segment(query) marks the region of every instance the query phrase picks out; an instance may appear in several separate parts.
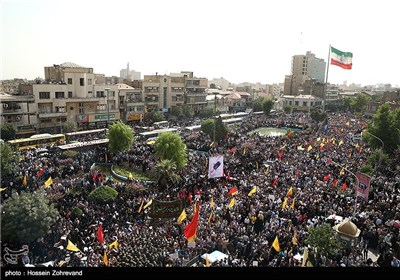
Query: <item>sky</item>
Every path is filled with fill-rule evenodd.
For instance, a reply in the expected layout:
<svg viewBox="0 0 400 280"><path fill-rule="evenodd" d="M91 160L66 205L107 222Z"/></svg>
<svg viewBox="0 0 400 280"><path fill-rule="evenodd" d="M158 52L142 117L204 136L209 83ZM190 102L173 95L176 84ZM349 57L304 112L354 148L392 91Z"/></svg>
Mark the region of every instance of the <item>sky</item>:
<svg viewBox="0 0 400 280"><path fill-rule="evenodd" d="M353 53L353 70L345 70L332 64L329 68L328 82L336 84L355 83L363 86L384 83L400 86L400 51L398 5L396 0L365 1L347 0L328 1L324 0L131 0L94 1L86 0L1 0L1 18L0 79L28 78L44 77L44 67L69 62L93 68L94 72L108 76L119 76L119 72L130 62L130 68L145 75L176 73L182 71L193 71L195 76L211 79L222 77L233 83L249 82L254 83L283 83L285 75L290 75L292 55L305 54L308 50L327 62L330 45L340 50Z"/></svg>

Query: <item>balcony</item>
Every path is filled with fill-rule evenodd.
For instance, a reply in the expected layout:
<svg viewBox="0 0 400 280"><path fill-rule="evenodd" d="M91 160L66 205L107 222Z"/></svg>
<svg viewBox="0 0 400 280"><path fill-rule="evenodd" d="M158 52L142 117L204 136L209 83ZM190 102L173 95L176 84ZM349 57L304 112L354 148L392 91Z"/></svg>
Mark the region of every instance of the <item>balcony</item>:
<svg viewBox="0 0 400 280"><path fill-rule="evenodd" d="M67 117L67 113L65 112L39 112L39 118L54 118Z"/></svg>
<svg viewBox="0 0 400 280"><path fill-rule="evenodd" d="M18 109L3 109L3 110L2 114L5 115L11 115L18 114L22 114L23 112L22 108Z"/></svg>

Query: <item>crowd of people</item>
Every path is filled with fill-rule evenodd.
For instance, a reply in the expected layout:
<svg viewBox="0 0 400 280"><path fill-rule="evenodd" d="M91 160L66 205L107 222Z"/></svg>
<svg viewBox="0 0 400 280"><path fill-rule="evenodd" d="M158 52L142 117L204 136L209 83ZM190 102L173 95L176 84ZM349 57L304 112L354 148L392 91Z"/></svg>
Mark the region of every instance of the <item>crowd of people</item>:
<svg viewBox="0 0 400 280"><path fill-rule="evenodd" d="M209 136L201 132L181 133L187 148L193 150L188 155L187 165L179 171L180 181L161 192L155 187L144 187L133 194L124 191L126 183L104 179L96 182L90 172L93 162L103 162L108 149L101 147L80 150L76 159L64 158L58 149L50 149L47 157L39 158L30 150L21 152L21 160L13 174L1 178L3 186L8 188L0 194L2 205L10 197L23 192L33 192L43 189L43 183L50 175L53 179L53 185L45 190L48 196L59 211L59 217L47 235L29 244L30 264L53 262L54 266L83 266L94 267L105 266L104 251L107 255L108 266L138 267L193 266L205 266L205 260L199 256L217 250L226 254L228 258L213 262L212 266L244 267L248 266L291 267L301 266L303 254L306 248L309 252L309 265L336 267L365 266L399 266L399 230L397 226L400 219L400 150L390 156L394 160L385 168L374 173L368 201L358 198L355 204L355 179L352 173L357 173L373 151L365 142L355 142L352 136L365 128L366 120L358 118L350 113L330 113L326 126L315 125L308 116L295 114L272 117L257 115L247 117L243 123L232 128L224 140L213 146ZM310 228L324 224L330 214L349 219L360 229L361 233L356 245L350 248L337 248L334 254L324 255L317 253L305 243ZM137 139L128 152L117 154L107 160L117 164L126 164L146 172L156 172L156 159L152 145L147 144L145 139ZM180 225L176 219L151 218L149 214L151 206L143 210L141 204L152 199L166 200L181 199L188 217ZM120 193L115 200L104 205L88 201L88 194L99 185L110 185ZM283 137L268 137L248 133L258 128L295 126L300 122L304 129L300 132L290 133ZM223 155L224 177L208 179L208 166L209 156ZM189 246L183 231L194 215L196 206L200 211L195 243ZM68 239L79 248L79 253L66 250ZM105 243L99 243L97 232L101 223L104 234ZM2 248L20 248L20 244L2 243ZM279 253L272 245L277 236L279 241ZM80 208L83 214L79 216L73 214L73 208ZM27 187L22 185L22 179L25 175L28 179ZM369 251L380 257L376 260L371 260ZM238 192L233 196L228 193L235 186ZM184 126L188 124L177 121L174 126ZM118 246L109 247L117 239ZM256 193L248 195L256 186Z"/></svg>

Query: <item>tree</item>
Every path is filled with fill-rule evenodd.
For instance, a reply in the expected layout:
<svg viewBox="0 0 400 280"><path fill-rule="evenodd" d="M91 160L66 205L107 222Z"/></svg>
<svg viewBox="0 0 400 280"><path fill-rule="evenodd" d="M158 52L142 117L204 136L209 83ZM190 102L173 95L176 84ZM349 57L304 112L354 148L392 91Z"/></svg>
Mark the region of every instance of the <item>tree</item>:
<svg viewBox="0 0 400 280"><path fill-rule="evenodd" d="M213 138L214 128L214 124L215 124L213 119L207 119L203 121L202 121L201 125L201 129L205 134L209 135L212 140Z"/></svg>
<svg viewBox="0 0 400 280"><path fill-rule="evenodd" d="M219 117L215 120L215 141L218 142L219 142L225 139L225 138L228 133L228 129L226 125L222 122L222 119L223 118Z"/></svg>
<svg viewBox="0 0 400 280"><path fill-rule="evenodd" d="M168 188L168 185L177 183L181 178L176 172L177 170L176 165L173 161L169 160L165 159L167 160L161 160L157 163L156 168L158 172L158 181L159 191L163 191Z"/></svg>
<svg viewBox="0 0 400 280"><path fill-rule="evenodd" d="M392 112L389 104L384 104L379 107L376 113L373 117L372 122L369 122L367 126L367 133L363 134L363 138L372 146L376 148L380 148L384 145L384 151L389 154L393 151L399 146L399 142L400 132L398 129L399 122L398 117L400 120L400 113L398 113L399 109L398 108L396 112ZM385 144L383 145L379 139Z"/></svg>
<svg viewBox="0 0 400 280"><path fill-rule="evenodd" d="M263 111L263 103L264 99L265 98L261 97L253 101L252 108L253 106L253 112L256 112Z"/></svg>
<svg viewBox="0 0 400 280"><path fill-rule="evenodd" d="M369 157L367 161L368 165L376 169L379 168L377 167L385 169L385 165L386 167L389 163L389 159L388 155L383 152L379 149L380 150L375 150Z"/></svg>
<svg viewBox="0 0 400 280"><path fill-rule="evenodd" d="M6 174L10 174L18 161L18 157L14 152L11 146L7 143L0 143L1 149L1 157L0 155L1 161L1 174L5 175Z"/></svg>
<svg viewBox="0 0 400 280"><path fill-rule="evenodd" d="M63 126L63 131L66 133L76 131L77 125L75 121L69 120L65 122Z"/></svg>
<svg viewBox="0 0 400 280"><path fill-rule="evenodd" d="M214 112L214 108L205 108L199 112L199 116L202 118L206 118L211 117L215 114Z"/></svg>
<svg viewBox="0 0 400 280"><path fill-rule="evenodd" d="M156 138L155 149L156 154L159 160L169 160L173 162L178 170L182 169L186 164L187 160L186 147L181 138L180 135L172 132L166 132L162 133Z"/></svg>
<svg viewBox="0 0 400 280"><path fill-rule="evenodd" d="M312 120L317 121L315 122L320 122L326 119L327 118L327 114L325 111L324 113L317 109L311 111L311 116Z"/></svg>
<svg viewBox="0 0 400 280"><path fill-rule="evenodd" d="M2 140L3 139L5 141L11 140L15 138L16 132L16 128L11 124L6 123L1 125L1 130L0 135Z"/></svg>
<svg viewBox="0 0 400 280"><path fill-rule="evenodd" d="M292 110L292 106L288 105L284 105L283 108L284 112L287 114L289 114Z"/></svg>
<svg viewBox="0 0 400 280"><path fill-rule="evenodd" d="M180 116L183 114L183 111L181 106L173 106L171 109L171 115L179 117Z"/></svg>
<svg viewBox="0 0 400 280"><path fill-rule="evenodd" d="M152 122L158 122L163 121L165 120L165 116L164 116L163 112L159 111L154 111L150 113L149 112L149 117Z"/></svg>
<svg viewBox="0 0 400 280"><path fill-rule="evenodd" d="M109 144L109 148L111 152L115 153L117 152L128 151L132 146L134 138L132 129L127 125L120 121L117 121L110 125L108 134Z"/></svg>
<svg viewBox="0 0 400 280"><path fill-rule="evenodd" d="M2 240L7 241L14 241L24 243L33 241L47 234L51 225L55 222L59 212L50 204L43 191L40 191L35 193L30 193L22 192L21 195L14 196L5 202L2 209L1 221L2 225L1 230Z"/></svg>
<svg viewBox="0 0 400 280"><path fill-rule="evenodd" d="M354 112L358 112L360 113L364 112L366 107L367 103L370 99L369 97L361 93L357 95L355 99L352 99L350 103L350 107Z"/></svg>
<svg viewBox="0 0 400 280"><path fill-rule="evenodd" d="M317 249L318 254L327 256L334 255L336 249L341 247L340 242L336 239L334 230L330 225L325 223L325 224L320 225L310 229L309 230L307 238L305 239L305 243L311 245L315 249Z"/></svg>
<svg viewBox="0 0 400 280"><path fill-rule="evenodd" d="M184 105L182 109L183 110L183 114L184 114L186 118L191 118L195 115L194 114L193 108L187 105Z"/></svg>
<svg viewBox="0 0 400 280"><path fill-rule="evenodd" d="M101 186L96 188L89 194L88 198L90 202L91 201L103 204L106 203L107 203L113 200L118 196L118 192L114 189L112 187L106 186Z"/></svg>
<svg viewBox="0 0 400 280"><path fill-rule="evenodd" d="M273 108L274 102L272 99L267 99L263 101L262 106L264 113L264 114L268 116L269 115L272 108Z"/></svg>

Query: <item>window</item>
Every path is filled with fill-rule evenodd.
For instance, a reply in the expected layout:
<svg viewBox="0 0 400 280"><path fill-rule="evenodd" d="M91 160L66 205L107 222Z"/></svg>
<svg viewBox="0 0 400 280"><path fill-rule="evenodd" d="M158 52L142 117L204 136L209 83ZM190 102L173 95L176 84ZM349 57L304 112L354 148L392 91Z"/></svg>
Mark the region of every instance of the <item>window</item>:
<svg viewBox="0 0 400 280"><path fill-rule="evenodd" d="M39 92L39 99L50 99L50 92Z"/></svg>
<svg viewBox="0 0 400 280"><path fill-rule="evenodd" d="M84 114L84 103L81 103L80 101L79 106L79 114Z"/></svg>
<svg viewBox="0 0 400 280"><path fill-rule="evenodd" d="M56 112L59 113L65 113L66 112L66 108L63 106L60 107L56 106L55 109L56 107Z"/></svg>
<svg viewBox="0 0 400 280"><path fill-rule="evenodd" d="M92 79L88 79L88 85L92 85Z"/></svg>
<svg viewBox="0 0 400 280"><path fill-rule="evenodd" d="M99 97L97 98L102 97L106 97L105 92L103 91L96 91L96 97Z"/></svg>
<svg viewBox="0 0 400 280"><path fill-rule="evenodd" d="M167 108L167 87L164 87L163 90L163 108Z"/></svg>
<svg viewBox="0 0 400 280"><path fill-rule="evenodd" d="M51 123L52 121L52 119L48 118L46 119L41 119L41 123Z"/></svg>
<svg viewBox="0 0 400 280"><path fill-rule="evenodd" d="M84 86L85 85L84 82L84 78L80 78L80 86Z"/></svg>
<svg viewBox="0 0 400 280"><path fill-rule="evenodd" d="M299 101L295 101L295 106L298 106L299 105Z"/></svg>
<svg viewBox="0 0 400 280"><path fill-rule="evenodd" d="M55 95L56 99L63 99L64 97L64 92L55 92Z"/></svg>
<svg viewBox="0 0 400 280"><path fill-rule="evenodd" d="M68 78L68 84L72 84L72 78Z"/></svg>
<svg viewBox="0 0 400 280"><path fill-rule="evenodd" d="M307 106L307 102L305 101L303 101L303 106Z"/></svg>
<svg viewBox="0 0 400 280"><path fill-rule="evenodd" d="M69 91L68 94L68 98L72 98L73 96L73 95L72 91Z"/></svg>

